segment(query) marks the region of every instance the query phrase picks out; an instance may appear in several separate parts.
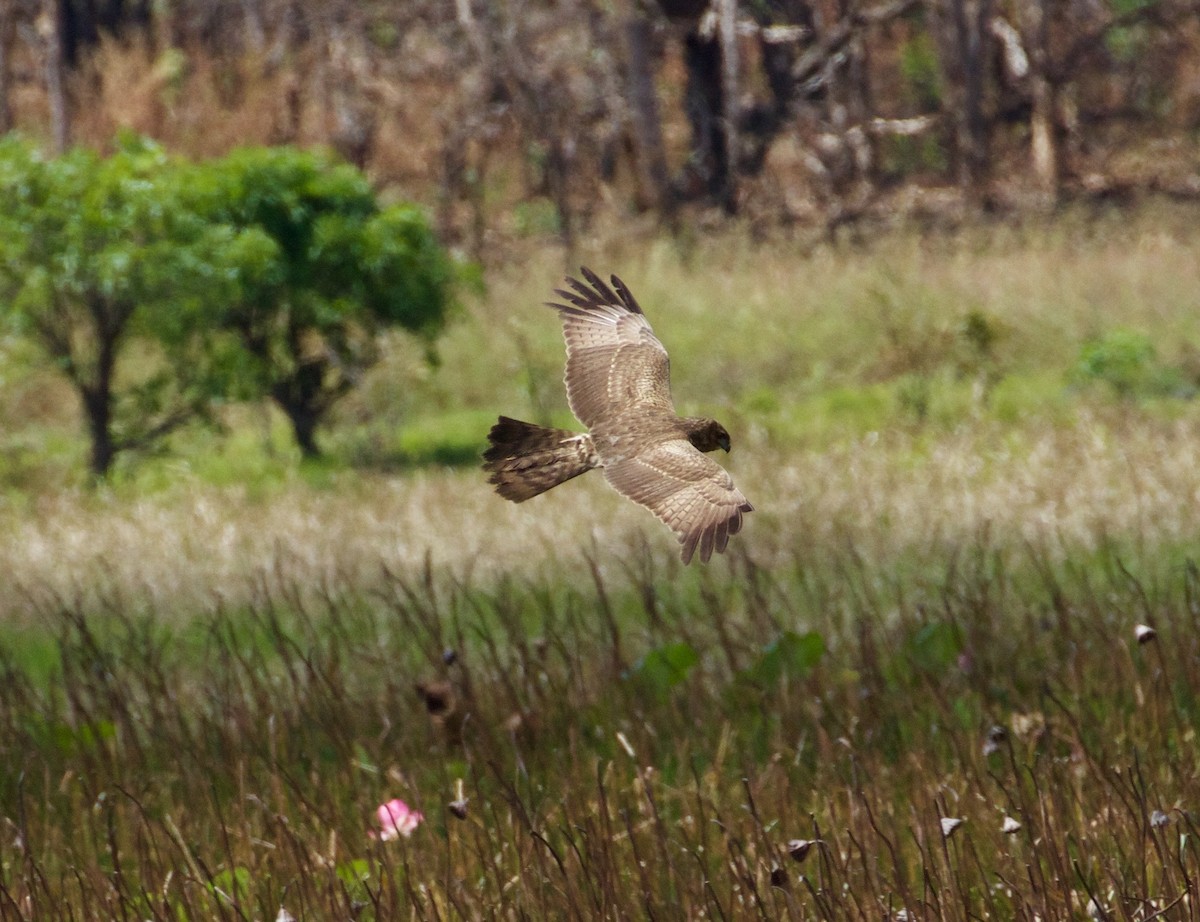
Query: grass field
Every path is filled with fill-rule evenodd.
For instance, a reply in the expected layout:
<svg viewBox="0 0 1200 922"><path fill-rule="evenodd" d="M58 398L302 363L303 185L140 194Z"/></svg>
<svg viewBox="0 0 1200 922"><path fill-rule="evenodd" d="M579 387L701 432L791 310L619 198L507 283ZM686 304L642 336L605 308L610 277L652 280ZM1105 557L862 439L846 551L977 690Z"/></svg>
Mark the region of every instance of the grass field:
<svg viewBox="0 0 1200 922"><path fill-rule="evenodd" d="M1200 518L1200 320L1196 214L1165 207L1133 214L1065 217L1049 227L985 226L947 235L898 233L867 249L831 245L801 254L781 243L609 244L588 265L620 268L669 349L679 409L718 415L734 435L727 466L757 508L726 558L684 570L662 528L591 475L519 508L494 497L472 462L495 412L566 423L558 328L540 302L563 269L551 252L491 274L488 297L468 305L431 368L401 341L328 431L329 461L300 467L276 418L253 408L230 408L228 434L188 433L167 457L140 460L100 491L80 487L75 413L49 376L8 345L0 426L0 918L27 919L325 919L459 918L1136 919L1198 917ZM397 796L425 815L410 837L380 840L375 808Z"/></svg>

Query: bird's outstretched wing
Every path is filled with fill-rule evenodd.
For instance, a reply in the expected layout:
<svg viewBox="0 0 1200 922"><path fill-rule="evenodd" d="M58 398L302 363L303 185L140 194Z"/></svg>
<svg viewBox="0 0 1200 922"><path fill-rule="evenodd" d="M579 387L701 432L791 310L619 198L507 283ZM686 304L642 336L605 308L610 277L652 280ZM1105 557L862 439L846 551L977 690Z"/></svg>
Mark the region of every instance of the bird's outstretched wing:
<svg viewBox="0 0 1200 922"><path fill-rule="evenodd" d="M638 454L604 466L605 476L620 493L647 508L674 532L682 545L681 558L686 565L698 549L701 561L707 562L714 552L724 552L729 537L741 530L744 514L753 511L753 507L736 487L726 471L683 438L656 439L648 433L649 440Z"/></svg>
<svg viewBox="0 0 1200 922"><path fill-rule="evenodd" d="M570 278L566 280L571 290L557 289L556 293L568 303L549 303L559 311L562 322L567 354L565 381L569 404L576 417L589 428L616 415L625 415L645 409L657 409L675 413L670 393L668 355L628 288L615 275L612 280L615 292L590 270L582 267L581 272L588 284Z"/></svg>

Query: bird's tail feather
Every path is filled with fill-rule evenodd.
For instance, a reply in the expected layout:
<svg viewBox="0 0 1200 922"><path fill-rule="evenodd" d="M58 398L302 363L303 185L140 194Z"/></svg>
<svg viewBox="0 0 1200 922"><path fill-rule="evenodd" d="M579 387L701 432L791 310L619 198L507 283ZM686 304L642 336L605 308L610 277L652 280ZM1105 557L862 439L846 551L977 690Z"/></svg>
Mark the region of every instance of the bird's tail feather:
<svg viewBox="0 0 1200 922"><path fill-rule="evenodd" d="M488 434L490 446L484 454L483 468L491 473L490 481L500 495L514 502L521 502L546 491L599 465L590 435L544 427L501 416Z"/></svg>

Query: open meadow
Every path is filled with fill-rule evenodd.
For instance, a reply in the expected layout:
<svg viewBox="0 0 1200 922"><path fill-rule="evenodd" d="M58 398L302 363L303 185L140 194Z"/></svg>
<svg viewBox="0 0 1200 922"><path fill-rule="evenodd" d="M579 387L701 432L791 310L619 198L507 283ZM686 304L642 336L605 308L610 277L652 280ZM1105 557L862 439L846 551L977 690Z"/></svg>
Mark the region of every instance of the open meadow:
<svg viewBox="0 0 1200 922"><path fill-rule="evenodd" d="M1067 212L1048 223L991 223L953 231L894 231L867 245L753 242L736 230L695 242L622 239L583 249L583 263L627 281L670 353L678 409L717 416L732 433L733 451L719 459L757 508L724 557L682 568L669 533L592 473L518 507L494 495L477 463L496 413L568 426L560 329L543 302L567 268L556 249L514 254L463 307L428 364L419 347L399 337L325 433L326 459L301 463L278 416L253 406L227 406L223 431L181 431L164 455L127 461L102 488L84 486L78 412L63 385L12 341L0 345L0 917L10 919L1121 919L1200 918L1200 257L1197 210L1162 202L1133 212ZM396 797L424 815L409 834L383 838L375 810Z"/></svg>

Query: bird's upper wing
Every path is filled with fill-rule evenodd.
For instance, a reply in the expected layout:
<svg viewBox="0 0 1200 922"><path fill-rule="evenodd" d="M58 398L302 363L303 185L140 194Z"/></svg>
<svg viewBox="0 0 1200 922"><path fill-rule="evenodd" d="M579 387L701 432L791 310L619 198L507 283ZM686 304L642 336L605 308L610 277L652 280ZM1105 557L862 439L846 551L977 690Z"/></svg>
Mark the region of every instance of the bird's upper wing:
<svg viewBox="0 0 1200 922"><path fill-rule="evenodd" d="M620 493L647 508L674 532L682 545L681 556L684 563L688 563L698 548L701 561L707 562L714 551L719 553L725 550L729 536L741 530L744 514L753 511L753 507L735 486L729 474L685 439L676 437L651 443L634 455L604 466L605 476Z"/></svg>
<svg viewBox="0 0 1200 922"><path fill-rule="evenodd" d="M567 282L571 290L555 290L567 303L549 303L559 311L562 320L567 354L565 381L570 406L577 419L590 428L599 421L642 408L655 408L674 412L670 394L668 355L627 287L615 275L612 280L616 293L589 269L581 268L588 285L568 277Z"/></svg>

